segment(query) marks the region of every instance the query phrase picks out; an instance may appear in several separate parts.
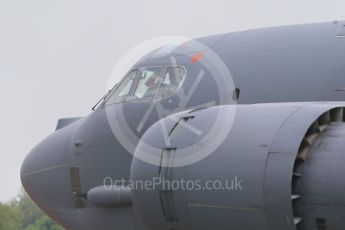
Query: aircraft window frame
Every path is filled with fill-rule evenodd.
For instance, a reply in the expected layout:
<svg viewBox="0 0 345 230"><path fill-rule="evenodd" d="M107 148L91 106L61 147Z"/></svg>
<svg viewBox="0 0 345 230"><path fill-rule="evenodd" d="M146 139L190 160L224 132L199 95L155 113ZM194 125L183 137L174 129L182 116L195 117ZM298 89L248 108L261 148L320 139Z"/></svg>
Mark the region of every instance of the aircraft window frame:
<svg viewBox="0 0 345 230"><path fill-rule="evenodd" d="M179 65L172 65L170 66L165 66L164 72L162 77L161 82L155 95L155 96L154 100L157 101L165 99L170 97L176 94L180 89L183 85L186 80L187 76L187 70L185 66ZM181 81L176 89L174 89L174 92L170 92L168 95L162 96L158 95L161 88L161 85L163 81L166 76L167 72L169 68L182 68L184 71L184 73Z"/></svg>
<svg viewBox="0 0 345 230"><path fill-rule="evenodd" d="M137 75L137 79L135 83L135 86L133 86L133 89L129 98L129 101L137 102L144 101L148 99L150 100L155 97L160 86L163 78L163 74L165 73L166 67L167 66L144 66L140 68L139 69ZM154 68L160 69L159 74L159 82L157 88L155 88L153 93L146 96L144 96L141 98L135 96L135 94L140 82L140 79L144 70L152 69L156 69Z"/></svg>
<svg viewBox="0 0 345 230"><path fill-rule="evenodd" d="M109 94L105 99L105 103L104 104L105 106L109 105L116 104L124 102L129 98L130 98L133 90L133 88L136 84L138 76L138 73L141 72L137 69L133 69L135 70L130 70L121 80L119 83L114 86L111 90ZM120 86L121 86L123 82L127 80L131 73L132 73L135 72L135 75L132 82L127 94L122 96L117 96L118 100L112 101L114 102L109 102L110 100L117 91Z"/></svg>

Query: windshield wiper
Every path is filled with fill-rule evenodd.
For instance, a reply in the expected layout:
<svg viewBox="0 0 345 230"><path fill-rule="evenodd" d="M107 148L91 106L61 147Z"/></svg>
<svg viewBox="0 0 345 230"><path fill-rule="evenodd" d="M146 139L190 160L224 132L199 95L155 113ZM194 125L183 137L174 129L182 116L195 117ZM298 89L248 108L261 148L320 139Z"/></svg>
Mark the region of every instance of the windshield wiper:
<svg viewBox="0 0 345 230"><path fill-rule="evenodd" d="M96 107L107 97L112 90L113 89L109 90L108 91L92 108L93 111L95 111Z"/></svg>

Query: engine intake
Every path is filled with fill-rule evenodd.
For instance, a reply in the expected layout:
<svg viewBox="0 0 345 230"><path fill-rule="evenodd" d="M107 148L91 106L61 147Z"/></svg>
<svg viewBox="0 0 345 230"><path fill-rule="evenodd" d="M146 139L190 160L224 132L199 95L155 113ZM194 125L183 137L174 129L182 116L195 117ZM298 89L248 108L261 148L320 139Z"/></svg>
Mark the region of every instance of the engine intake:
<svg viewBox="0 0 345 230"><path fill-rule="evenodd" d="M131 169L131 180L137 182L152 181L161 182L150 188L132 190L133 206L143 223L150 229L182 230L197 229L213 229L224 230L229 228L246 230L261 229L279 230L304 229L311 230L318 229L341 229L345 224L345 184L342 177L345 173L345 139L344 108L336 104L294 103L237 105L233 126L213 153L191 165L175 167L174 162L182 156L196 153L185 151L190 146L199 146L201 151L213 142L211 137L206 135L191 133L187 126L191 125L205 132L213 126L206 120L212 121L215 116L224 116L222 120L227 120L228 111L235 109L235 106L219 106L206 109L186 112L178 115L180 119L168 117L156 123L145 133L136 149ZM162 159L158 162L146 162L142 160L149 153ZM218 189L205 186L209 181L226 184ZM190 189L182 186L183 181L201 185ZM178 188L170 186L175 180ZM182 121L186 124L182 126L178 123ZM167 126L169 132L161 128ZM166 137L166 133L175 134ZM177 121L174 125L171 120Z"/></svg>

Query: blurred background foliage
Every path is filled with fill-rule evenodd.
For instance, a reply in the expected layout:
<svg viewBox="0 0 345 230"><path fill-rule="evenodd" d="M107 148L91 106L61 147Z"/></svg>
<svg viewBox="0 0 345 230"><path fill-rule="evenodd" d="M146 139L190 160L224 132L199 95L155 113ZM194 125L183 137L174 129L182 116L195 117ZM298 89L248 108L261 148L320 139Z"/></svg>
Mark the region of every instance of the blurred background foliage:
<svg viewBox="0 0 345 230"><path fill-rule="evenodd" d="M55 223L47 216L41 212L39 208L35 205L23 190L22 190L18 196L10 202L4 203L0 203L0 230L64 230L60 226Z"/></svg>

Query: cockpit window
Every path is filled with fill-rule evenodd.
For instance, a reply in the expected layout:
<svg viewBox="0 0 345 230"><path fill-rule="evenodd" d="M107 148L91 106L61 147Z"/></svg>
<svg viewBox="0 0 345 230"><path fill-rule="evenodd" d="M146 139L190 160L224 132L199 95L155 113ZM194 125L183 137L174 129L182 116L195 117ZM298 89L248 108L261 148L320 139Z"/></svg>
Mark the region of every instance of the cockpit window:
<svg viewBox="0 0 345 230"><path fill-rule="evenodd" d="M186 75L186 69L180 66L175 66L173 67L151 67L143 68L139 71L136 70L129 73L109 94L105 100L105 105L113 104L126 101L126 98L132 94L132 100L139 100L150 97L154 97L156 101L170 96L176 93L181 86L184 80Z"/></svg>
<svg viewBox="0 0 345 230"><path fill-rule="evenodd" d="M141 71L141 75L134 93L134 98L137 99L141 99L155 94L160 84L161 80L161 75L160 75L162 68L158 68L154 67L156 68L146 68Z"/></svg>
<svg viewBox="0 0 345 230"><path fill-rule="evenodd" d="M185 68L178 66L176 67L168 67L165 74L161 84L157 95L157 99L159 99L167 97L177 92L177 91L182 84L186 74Z"/></svg>
<svg viewBox="0 0 345 230"><path fill-rule="evenodd" d="M124 101L129 93L132 85L135 79L137 72L138 71L132 71L126 76L122 82L120 82L119 86L116 87L112 90L114 91L110 93L106 102L106 105L111 104L118 103Z"/></svg>

